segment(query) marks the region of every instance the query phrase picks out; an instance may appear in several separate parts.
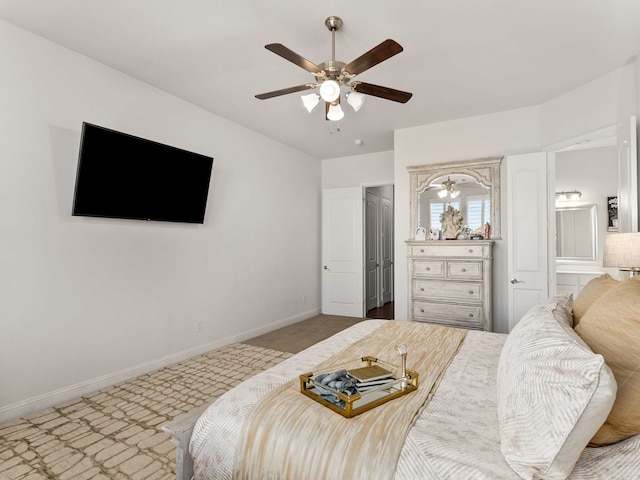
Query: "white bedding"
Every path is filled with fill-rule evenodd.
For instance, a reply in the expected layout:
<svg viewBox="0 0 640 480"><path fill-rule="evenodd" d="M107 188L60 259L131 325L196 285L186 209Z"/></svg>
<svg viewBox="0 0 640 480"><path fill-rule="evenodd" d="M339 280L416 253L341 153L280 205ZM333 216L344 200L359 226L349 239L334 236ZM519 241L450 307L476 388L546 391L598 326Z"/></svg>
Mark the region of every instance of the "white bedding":
<svg viewBox="0 0 640 480"><path fill-rule="evenodd" d="M470 331L459 352L447 370L433 398L409 432L396 469L395 479L423 480L450 479L519 479L503 459L500 450L496 404L496 375L499 357L506 335L474 331ZM195 426L190 446L196 479L230 479L233 465L233 457L243 417L260 397L277 386L313 369L315 365L381 326L385 320L368 320L360 323L292 357L278 365L253 377L225 394L206 410ZM585 449L570 477L572 479L587 479L628 480L640 477L640 437L636 436L609 447ZM406 362L411 366L411 351Z"/></svg>

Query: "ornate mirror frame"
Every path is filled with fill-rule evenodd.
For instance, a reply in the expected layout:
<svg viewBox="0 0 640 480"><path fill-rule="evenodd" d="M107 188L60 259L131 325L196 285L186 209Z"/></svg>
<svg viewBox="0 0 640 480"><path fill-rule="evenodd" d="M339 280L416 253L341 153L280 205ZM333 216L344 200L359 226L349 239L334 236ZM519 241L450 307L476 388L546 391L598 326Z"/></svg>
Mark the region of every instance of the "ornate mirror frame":
<svg viewBox="0 0 640 480"><path fill-rule="evenodd" d="M501 216L500 200L501 196L500 179L500 165L503 157L491 157L480 159L406 167L410 175L410 193L411 227L410 236L412 240L418 226L418 206L420 193L436 179L443 176L460 174L470 176L478 183L489 189L490 201L490 212L491 218L490 239L501 239L501 228L500 224Z"/></svg>

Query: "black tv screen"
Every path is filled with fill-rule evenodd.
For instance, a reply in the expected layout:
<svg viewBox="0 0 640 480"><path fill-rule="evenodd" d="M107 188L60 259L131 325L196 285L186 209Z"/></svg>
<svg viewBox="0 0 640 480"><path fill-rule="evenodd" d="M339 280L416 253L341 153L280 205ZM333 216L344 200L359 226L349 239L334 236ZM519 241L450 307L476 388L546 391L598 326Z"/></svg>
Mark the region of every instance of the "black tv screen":
<svg viewBox="0 0 640 480"><path fill-rule="evenodd" d="M83 216L195 223L203 223L213 162L213 158L84 122L82 131L72 215Z"/></svg>

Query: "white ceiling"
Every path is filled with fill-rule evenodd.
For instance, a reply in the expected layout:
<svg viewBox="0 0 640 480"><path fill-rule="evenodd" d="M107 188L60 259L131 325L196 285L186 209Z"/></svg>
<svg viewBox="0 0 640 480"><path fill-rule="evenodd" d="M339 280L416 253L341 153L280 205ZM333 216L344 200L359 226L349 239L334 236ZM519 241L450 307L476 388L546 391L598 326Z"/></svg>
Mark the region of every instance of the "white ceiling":
<svg viewBox="0 0 640 480"><path fill-rule="evenodd" d="M320 2L293 0L53 0L0 0L1 18L191 102L203 108L319 158L331 158L393 149L393 130L542 103L625 65L640 49L640 0L324 0ZM313 75L263 48L267 43L280 43L317 64L331 59L331 35L323 23L329 15L341 16L345 24L336 34L336 59L347 63L389 37L403 45L405 51L355 77L359 80L414 93L413 98L405 105L369 96L358 114L345 104L345 118L339 122L340 132L329 133L333 122L325 121L322 107L307 114L297 93L259 101L253 95L314 81ZM362 139L362 146L355 145L354 139Z"/></svg>

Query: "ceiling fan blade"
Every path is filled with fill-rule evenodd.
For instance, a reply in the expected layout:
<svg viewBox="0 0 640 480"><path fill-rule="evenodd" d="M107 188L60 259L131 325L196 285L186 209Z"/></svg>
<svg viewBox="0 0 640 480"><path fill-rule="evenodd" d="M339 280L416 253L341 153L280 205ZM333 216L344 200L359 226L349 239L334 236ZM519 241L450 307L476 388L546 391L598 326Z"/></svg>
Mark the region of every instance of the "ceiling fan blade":
<svg viewBox="0 0 640 480"><path fill-rule="evenodd" d="M342 70L353 76L357 75L391 57L403 51L403 47L392 39L387 39L378 45L351 62L345 66Z"/></svg>
<svg viewBox="0 0 640 480"><path fill-rule="evenodd" d="M390 88L362 82L353 82L351 85L351 90L361 93L397 102L401 103L405 103L412 97L412 93L402 91Z"/></svg>
<svg viewBox="0 0 640 480"><path fill-rule="evenodd" d="M287 60L304 69L313 74L322 74L323 70L318 66L283 45L278 43L265 45L265 48Z"/></svg>
<svg viewBox="0 0 640 480"><path fill-rule="evenodd" d="M288 94L315 88L319 85L315 84L305 84L296 86L269 92L257 95L255 97L262 100Z"/></svg>

